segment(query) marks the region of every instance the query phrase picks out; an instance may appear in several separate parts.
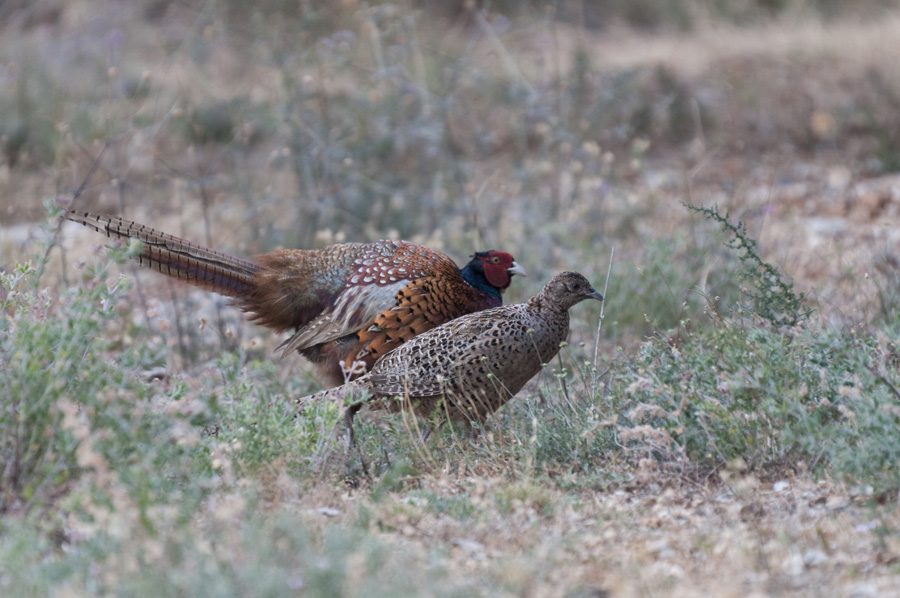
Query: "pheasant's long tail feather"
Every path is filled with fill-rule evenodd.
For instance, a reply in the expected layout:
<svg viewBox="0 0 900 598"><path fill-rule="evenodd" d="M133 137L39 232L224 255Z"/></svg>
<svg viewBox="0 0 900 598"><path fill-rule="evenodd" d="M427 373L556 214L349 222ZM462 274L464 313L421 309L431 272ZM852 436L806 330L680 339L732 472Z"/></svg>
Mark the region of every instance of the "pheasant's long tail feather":
<svg viewBox="0 0 900 598"><path fill-rule="evenodd" d="M112 238L139 239L142 243L141 253L134 258L141 264L164 274L234 298L245 298L252 294L255 287L254 279L259 266L253 262L235 257L156 230L152 228L114 216L96 215L71 211L65 215L69 220L80 223Z"/></svg>

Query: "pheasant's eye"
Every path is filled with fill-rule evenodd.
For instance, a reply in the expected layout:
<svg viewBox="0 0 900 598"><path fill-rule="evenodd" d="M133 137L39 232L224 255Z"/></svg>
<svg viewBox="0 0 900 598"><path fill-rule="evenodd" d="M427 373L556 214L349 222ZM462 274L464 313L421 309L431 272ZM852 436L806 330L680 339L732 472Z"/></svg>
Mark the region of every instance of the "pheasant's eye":
<svg viewBox="0 0 900 598"><path fill-rule="evenodd" d="M499 256L493 256L491 259L491 263L494 264L498 264L502 261L501 260Z"/></svg>

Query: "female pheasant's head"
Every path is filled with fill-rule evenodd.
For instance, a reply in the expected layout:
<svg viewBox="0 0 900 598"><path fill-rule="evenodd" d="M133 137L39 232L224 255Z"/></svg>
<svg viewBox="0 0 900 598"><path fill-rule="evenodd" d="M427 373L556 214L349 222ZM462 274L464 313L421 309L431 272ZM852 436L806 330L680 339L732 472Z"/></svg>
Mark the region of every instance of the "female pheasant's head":
<svg viewBox="0 0 900 598"><path fill-rule="evenodd" d="M595 290L584 276L575 272L561 272L552 278L545 286L541 292L535 299L543 298L544 304L567 310L578 303L586 299L604 300L603 296Z"/></svg>
<svg viewBox="0 0 900 598"><path fill-rule="evenodd" d="M490 250L475 253L470 261L462 270L463 278L475 288L496 296L509 287L513 275L527 276L526 271L516 263L512 255L503 251Z"/></svg>

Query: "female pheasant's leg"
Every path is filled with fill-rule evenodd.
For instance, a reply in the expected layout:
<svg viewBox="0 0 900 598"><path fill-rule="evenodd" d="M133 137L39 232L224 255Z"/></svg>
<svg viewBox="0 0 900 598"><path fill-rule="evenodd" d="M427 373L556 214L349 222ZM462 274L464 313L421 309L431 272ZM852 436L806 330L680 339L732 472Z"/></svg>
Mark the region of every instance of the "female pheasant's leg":
<svg viewBox="0 0 900 598"><path fill-rule="evenodd" d="M432 432L431 427L427 425L422 425L421 430L420 441L421 445L425 445Z"/></svg>
<svg viewBox="0 0 900 598"><path fill-rule="evenodd" d="M347 406L344 415L344 420L346 428L347 440L346 450L348 454L354 447L357 450L359 457L362 470L365 477L371 479L369 472L368 466L360 446L356 444L353 423L353 419L355 415L362 407L362 402L353 404Z"/></svg>
<svg viewBox="0 0 900 598"><path fill-rule="evenodd" d="M347 405L345 409L344 420L346 429L347 447L346 447L348 451L356 446L355 435L353 425L353 420L355 415L362 408L362 403L354 403L356 404Z"/></svg>

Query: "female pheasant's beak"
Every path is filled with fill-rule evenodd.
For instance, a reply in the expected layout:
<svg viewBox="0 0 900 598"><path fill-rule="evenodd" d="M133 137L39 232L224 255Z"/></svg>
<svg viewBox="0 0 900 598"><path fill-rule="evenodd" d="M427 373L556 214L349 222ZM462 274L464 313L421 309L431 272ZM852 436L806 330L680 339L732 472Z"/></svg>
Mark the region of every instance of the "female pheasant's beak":
<svg viewBox="0 0 900 598"><path fill-rule="evenodd" d="M519 275L525 277L527 276L527 273L523 267L522 267L513 260L511 266L506 270L510 276L515 275Z"/></svg>
<svg viewBox="0 0 900 598"><path fill-rule="evenodd" d="M603 295L591 287L589 291L583 295L587 299L595 299L599 301L603 301L604 299Z"/></svg>

